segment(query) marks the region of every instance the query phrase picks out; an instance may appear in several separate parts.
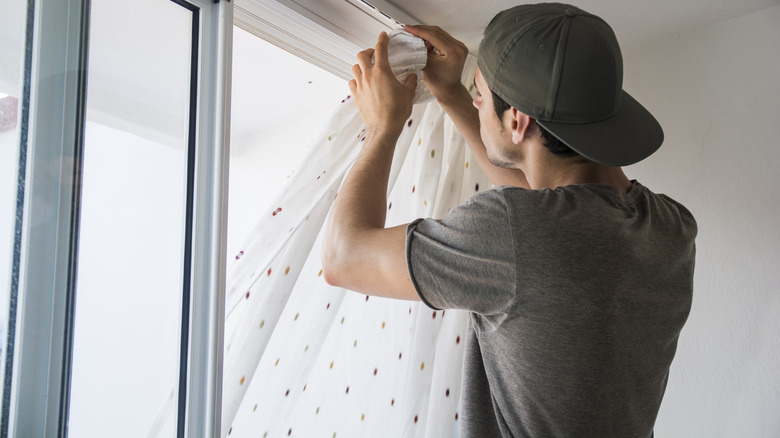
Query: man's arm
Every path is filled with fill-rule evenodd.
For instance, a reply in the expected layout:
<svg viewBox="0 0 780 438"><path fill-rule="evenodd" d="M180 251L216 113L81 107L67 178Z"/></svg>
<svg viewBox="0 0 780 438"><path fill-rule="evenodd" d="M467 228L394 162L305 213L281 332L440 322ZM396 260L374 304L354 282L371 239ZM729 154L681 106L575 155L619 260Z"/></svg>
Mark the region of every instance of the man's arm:
<svg viewBox="0 0 780 438"><path fill-rule="evenodd" d="M358 64L353 67L354 79L348 84L368 130L365 141L356 161L346 178L331 209L327 223L322 255L323 271L327 283L370 295L413 300L419 300L407 270L405 250L406 226L385 229L387 184L396 142L411 112L416 78L410 75L403 85L392 75L387 56L387 35L382 33L375 48L358 53ZM375 64L371 63L371 56L375 54Z"/></svg>
<svg viewBox="0 0 780 438"><path fill-rule="evenodd" d="M507 169L496 166L489 162L484 144L480 135L480 123L477 109L473 106L472 99L468 91L461 83L461 77L468 51L465 45L438 27L434 26L407 26L405 30L427 41L429 46L428 60L424 72L424 80L426 85L442 107L446 111L465 140L478 164L494 186L508 185L526 188L530 187L522 171L514 169Z"/></svg>

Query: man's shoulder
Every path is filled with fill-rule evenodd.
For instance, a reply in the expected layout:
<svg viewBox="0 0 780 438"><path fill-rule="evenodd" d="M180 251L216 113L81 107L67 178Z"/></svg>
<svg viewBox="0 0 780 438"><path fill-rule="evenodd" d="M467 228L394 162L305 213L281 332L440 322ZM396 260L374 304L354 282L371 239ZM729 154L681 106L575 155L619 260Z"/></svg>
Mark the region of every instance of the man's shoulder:
<svg viewBox="0 0 780 438"><path fill-rule="evenodd" d="M484 205L499 204L504 205L511 200L513 201L524 198L531 199L539 196L538 191L514 186L498 186L475 194L468 198L465 205L474 204L486 204Z"/></svg>
<svg viewBox="0 0 780 438"><path fill-rule="evenodd" d="M474 194L461 206L451 211L449 216L474 216L487 215L492 220L504 217L509 218L519 215L524 216L551 209L555 209L554 205L558 205L571 197L557 190L553 191L547 189L537 190L511 186L498 186L485 191Z"/></svg>
<svg viewBox="0 0 780 438"><path fill-rule="evenodd" d="M464 203L449 210L442 219L420 218L409 224L408 231L416 231L442 239L457 235L464 239L467 235L471 238L482 238L497 233L505 233L510 229L509 212L510 206L505 194L505 187L496 187L472 195Z"/></svg>

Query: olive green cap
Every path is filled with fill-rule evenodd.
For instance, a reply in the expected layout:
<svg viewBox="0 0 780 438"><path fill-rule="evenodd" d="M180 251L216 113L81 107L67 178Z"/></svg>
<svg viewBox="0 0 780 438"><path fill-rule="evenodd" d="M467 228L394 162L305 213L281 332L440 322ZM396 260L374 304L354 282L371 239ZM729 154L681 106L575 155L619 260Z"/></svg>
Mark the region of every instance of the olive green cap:
<svg viewBox="0 0 780 438"><path fill-rule="evenodd" d="M663 130L652 114L622 89L623 70L622 55L616 38L610 26L600 18L571 5L548 3L532 5L521 5L498 13L486 28L478 52L478 66L490 89L512 106L537 120L540 125L582 156L599 163L612 166L622 166L635 163L647 157L657 150L663 141Z"/></svg>

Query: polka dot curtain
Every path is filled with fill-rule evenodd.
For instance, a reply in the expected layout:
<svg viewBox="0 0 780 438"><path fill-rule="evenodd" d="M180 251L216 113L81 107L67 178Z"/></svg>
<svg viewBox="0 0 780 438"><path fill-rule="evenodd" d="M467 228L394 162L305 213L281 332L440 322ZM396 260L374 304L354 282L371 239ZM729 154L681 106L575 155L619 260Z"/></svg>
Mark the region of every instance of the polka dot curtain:
<svg viewBox="0 0 780 438"><path fill-rule="evenodd" d="M262 216L240 251L229 259L227 285L222 426L222 437L339 437L446 437L458 435L460 385L467 314L458 310L434 311L421 303L370 297L327 285L323 279L320 253L323 225L338 189L365 140L365 127L351 97L347 96L309 149L309 154L287 180L284 190ZM447 211L491 184L473 161L462 137L437 102L416 104L397 144L389 182L387 226L405 224L419 217L443 218ZM463 82L471 85L476 63L470 58Z"/></svg>

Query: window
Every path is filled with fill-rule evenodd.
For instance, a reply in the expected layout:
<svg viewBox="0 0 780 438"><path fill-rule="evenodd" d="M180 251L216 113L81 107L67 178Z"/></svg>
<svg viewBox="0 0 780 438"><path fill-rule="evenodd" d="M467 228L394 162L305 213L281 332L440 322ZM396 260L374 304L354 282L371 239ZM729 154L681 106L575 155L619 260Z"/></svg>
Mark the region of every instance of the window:
<svg viewBox="0 0 780 438"><path fill-rule="evenodd" d="M83 157L81 208L69 433L73 436L96 437L110 430L113 437L136 437L146 435L162 402L175 394L169 393L180 376L181 335L183 296L189 294L189 249L186 244L192 232L187 208L193 206L187 181L192 182L195 141L191 102L197 98L190 84L197 79L198 10L190 5L158 0L135 1L92 0L86 126ZM175 436L175 422L164 435Z"/></svg>
<svg viewBox="0 0 780 438"><path fill-rule="evenodd" d="M226 152L232 3L207 0L146 0L144 4L107 0L39 0L27 2L17 1L2 18L21 25L3 26L1 88L8 88L6 71L15 71L4 48L16 45L22 59L19 77L19 136L3 154L18 154L20 164L12 171L15 203L2 202L2 215L13 214L10 287L9 332L5 342L4 399L1 436L66 436L70 421L78 433L105 435L106 431L87 431L96 418L109 420L112 436L125 432L133 436L143 433L124 426L135 422L136 406L121 408L126 396L117 390L128 376L109 374L118 350L132 350L127 338L122 344L110 330L123 314L110 312L119 309L130 315L139 302L125 303L121 300L157 290L154 303L174 328L141 341L135 352L145 352L153 344L164 350L161 361L144 370L144 379L179 377L173 396L176 422L170 433L197 437L217 435L219 399L214 390L220 370L224 261ZM87 102L87 65L90 30L104 37L94 39L90 96ZM150 316L147 308L128 329L137 336ZM78 323L77 358L73 361L74 313L88 317ZM26 30L23 44L4 38L22 27ZM137 361L132 372L139 372L150 358L131 354ZM144 46L138 33L159 32ZM161 278L142 277L157 268L164 273ZM104 365L96 371L80 368L85 363ZM100 302L113 291L117 293L108 305ZM84 290L84 300L77 304L76 289ZM89 340L98 340L99 349L89 350ZM147 417L153 420L156 406L149 407ZM128 255L140 246L142 257ZM90 318L103 318L91 326ZM9 191L3 185L2 201ZM111 389L106 398L101 388ZM95 13L90 25L90 7Z"/></svg>
<svg viewBox="0 0 780 438"><path fill-rule="evenodd" d="M233 2L206 0L145 0L143 4L108 0L11 0L0 19L0 157L4 166L0 181L0 273L1 323L4 391L0 437L64 435L69 426L74 434L126 433L135 437L139 431L123 425L159 420L159 405L151 401L126 403L137 392L169 404L177 421L163 435L211 436L218 434L226 246L227 148ZM367 45L361 38L370 34L371 44L384 17L362 2L328 0L328 7L358 17L351 23L303 2L246 0L237 5L237 24L336 75L329 84L343 84L357 51ZM235 174L240 177L254 142L249 135L234 142ZM165 320L167 327L140 341L149 319ZM116 366L121 362L149 385L127 385L128 378ZM347 88L328 85L327 101L341 97ZM178 380L173 392L159 381ZM236 240L245 234L234 224ZM157 269L162 277L147 276ZM101 365L90 370L85 364Z"/></svg>

